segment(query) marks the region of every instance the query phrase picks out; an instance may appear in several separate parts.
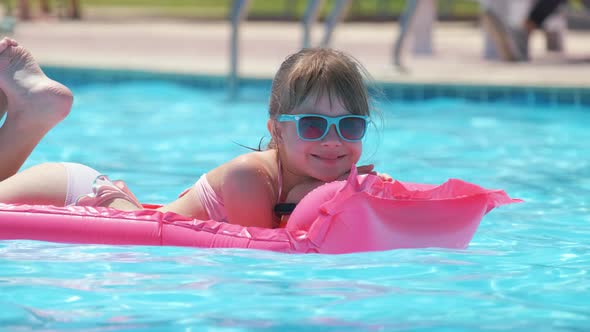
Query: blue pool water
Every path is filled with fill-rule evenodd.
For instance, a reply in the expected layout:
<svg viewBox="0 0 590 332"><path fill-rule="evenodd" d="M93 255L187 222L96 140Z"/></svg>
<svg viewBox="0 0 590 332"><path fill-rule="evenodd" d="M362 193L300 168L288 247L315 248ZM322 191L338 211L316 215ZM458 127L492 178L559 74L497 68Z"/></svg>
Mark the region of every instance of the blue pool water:
<svg viewBox="0 0 590 332"><path fill-rule="evenodd" d="M389 93L378 103L383 119L368 135L363 161L403 181L440 183L453 176L491 188L501 188L527 202L498 208L484 218L468 250L419 249L340 255L288 255L269 252L230 249L220 250L164 247L86 246L27 241L0 241L0 330L13 331L234 331L255 330L278 331L586 331L590 329L590 221L589 106L579 102L560 103L560 97L506 98L486 102L464 98L398 98L402 94ZM235 143L256 147L266 132L268 84L251 84L242 89L240 102L227 102L225 90L212 86L190 85L160 79L104 81L87 74L84 79L63 78L77 96L71 115L49 134L27 162L27 166L46 161L74 161L88 164L113 177L125 179L142 202L164 203L173 199L205 171L247 150Z"/></svg>

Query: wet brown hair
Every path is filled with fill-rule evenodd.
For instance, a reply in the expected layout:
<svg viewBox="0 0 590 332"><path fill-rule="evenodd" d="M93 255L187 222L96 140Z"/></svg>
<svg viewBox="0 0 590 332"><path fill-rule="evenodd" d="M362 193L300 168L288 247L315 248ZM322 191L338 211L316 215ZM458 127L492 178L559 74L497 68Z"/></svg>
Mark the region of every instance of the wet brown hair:
<svg viewBox="0 0 590 332"><path fill-rule="evenodd" d="M302 104L307 98L312 97L318 98L327 95L331 102L336 98L351 114L370 116L370 105L369 94L365 80L370 77L366 69L354 58L340 51L327 48L311 48L302 50L289 56L281 65L273 80L269 108L269 117L274 120L278 115L292 112L294 108ZM275 138L273 136L267 148L276 148Z"/></svg>

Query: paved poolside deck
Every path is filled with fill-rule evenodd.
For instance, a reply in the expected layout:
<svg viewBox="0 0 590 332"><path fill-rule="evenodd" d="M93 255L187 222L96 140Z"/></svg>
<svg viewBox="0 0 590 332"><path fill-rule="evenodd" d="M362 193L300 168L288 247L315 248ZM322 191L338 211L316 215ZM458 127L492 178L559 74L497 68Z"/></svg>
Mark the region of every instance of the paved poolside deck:
<svg viewBox="0 0 590 332"><path fill-rule="evenodd" d="M384 81L420 83L453 83L511 85L538 85L590 87L590 31L569 31L566 42L566 52L560 55L545 53L543 36L539 33L535 34L532 41L532 61L525 63L509 63L482 59L483 41L481 29L473 23L437 23L434 36L435 52L433 56L415 56L406 52L404 59L409 70L406 74L398 72L392 64L392 50L394 38L397 34L397 23L345 23L340 25L335 32L332 46L350 52L364 64L376 80ZM85 21L76 22L52 21L19 22L13 35L20 43L32 51L38 61L43 65L138 69L142 70L225 75L229 70L230 22L111 22ZM241 32L240 71L242 75L254 77L271 77L285 57L301 48L302 28L297 22L244 22ZM314 40L319 41L323 26L318 25L314 33Z"/></svg>

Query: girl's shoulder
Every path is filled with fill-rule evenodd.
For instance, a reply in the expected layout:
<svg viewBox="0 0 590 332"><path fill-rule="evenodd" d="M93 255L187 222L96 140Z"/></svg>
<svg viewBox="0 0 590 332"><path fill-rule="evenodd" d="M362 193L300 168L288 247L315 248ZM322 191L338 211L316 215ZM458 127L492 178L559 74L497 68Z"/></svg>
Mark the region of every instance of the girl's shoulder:
<svg viewBox="0 0 590 332"><path fill-rule="evenodd" d="M273 173L277 167L276 164L277 163L276 159L277 155L275 150L265 150L263 151L257 151L246 153L237 157L223 165L227 173L228 172L251 172L253 171L267 173Z"/></svg>
<svg viewBox="0 0 590 332"><path fill-rule="evenodd" d="M239 156L220 166L209 172L207 176L212 187L221 189L223 187L246 187L250 186L255 187L264 187L266 183L276 183L278 168L276 165L276 151L272 150L267 150L247 153ZM271 187L272 191L275 190L274 186Z"/></svg>
<svg viewBox="0 0 590 332"><path fill-rule="evenodd" d="M223 198L229 221L240 220L240 224L247 226L271 227L276 221L273 212L273 208L277 201L279 190L276 168L276 162L273 170L272 159L272 153L266 152L256 152L243 155L227 163L220 175L216 180L220 181L216 190Z"/></svg>

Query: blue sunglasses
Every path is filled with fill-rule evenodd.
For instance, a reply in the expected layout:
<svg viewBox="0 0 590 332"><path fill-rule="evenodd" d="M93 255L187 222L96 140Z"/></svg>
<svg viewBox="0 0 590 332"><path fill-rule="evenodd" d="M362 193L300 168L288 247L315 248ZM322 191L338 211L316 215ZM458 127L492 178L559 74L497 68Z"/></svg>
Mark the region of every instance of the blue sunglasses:
<svg viewBox="0 0 590 332"><path fill-rule="evenodd" d="M296 122L297 133L300 139L307 141L315 141L322 140L327 134L331 126L334 125L338 134L344 141L351 142L358 142L365 136L369 116L353 115L347 115L335 117L331 117L318 114L282 114L277 117L278 122Z"/></svg>

